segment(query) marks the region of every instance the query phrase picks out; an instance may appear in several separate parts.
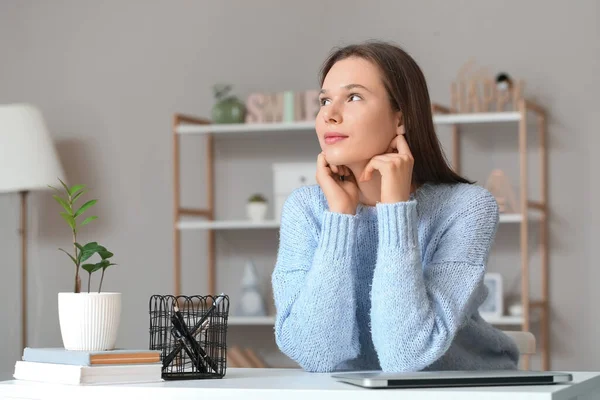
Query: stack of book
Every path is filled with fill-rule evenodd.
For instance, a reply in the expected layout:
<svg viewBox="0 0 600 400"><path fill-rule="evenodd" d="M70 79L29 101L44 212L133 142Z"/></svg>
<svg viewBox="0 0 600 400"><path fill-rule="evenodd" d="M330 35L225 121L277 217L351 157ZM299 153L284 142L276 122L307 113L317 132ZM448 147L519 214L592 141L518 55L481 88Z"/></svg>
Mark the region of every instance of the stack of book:
<svg viewBox="0 0 600 400"><path fill-rule="evenodd" d="M229 367L240 368L268 368L268 366L256 352L250 348L243 349L237 346L231 346L227 351L227 364Z"/></svg>
<svg viewBox="0 0 600 400"><path fill-rule="evenodd" d="M159 351L145 350L120 350L88 352L84 351L71 351L60 348L24 348L22 360L16 362L14 374L14 379L19 380L78 385L122 383L144 383L161 381L162 367Z"/></svg>

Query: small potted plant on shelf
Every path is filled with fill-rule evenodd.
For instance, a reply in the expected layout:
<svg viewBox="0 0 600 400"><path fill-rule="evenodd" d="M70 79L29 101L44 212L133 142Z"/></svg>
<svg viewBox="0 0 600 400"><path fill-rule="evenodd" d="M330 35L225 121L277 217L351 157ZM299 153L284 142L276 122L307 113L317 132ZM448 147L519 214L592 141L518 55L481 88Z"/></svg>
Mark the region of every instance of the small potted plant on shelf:
<svg viewBox="0 0 600 400"><path fill-rule="evenodd" d="M106 269L115 264L110 261L113 255L107 248L95 242L79 243L77 236L82 227L97 219L97 216L90 216L82 220L82 215L95 204L98 200L89 200L77 208L75 204L88 189L83 185L75 185L69 188L63 181L59 179L64 189L64 196L62 190L49 186L57 192L53 197L65 211L59 213L70 227L72 234L72 253L59 247L59 250L67 254L75 267L73 292L62 292L58 294L58 305L60 329L65 350L94 351L110 350L114 349L120 320L121 308L121 293L102 292L102 285ZM97 292L92 291L92 274L101 271ZM82 270L87 272L87 291L81 293L81 276Z"/></svg>
<svg viewBox="0 0 600 400"><path fill-rule="evenodd" d="M267 201L265 197L260 194L254 194L248 199L247 208L247 215L249 219L255 222L263 221L265 219L267 210Z"/></svg>

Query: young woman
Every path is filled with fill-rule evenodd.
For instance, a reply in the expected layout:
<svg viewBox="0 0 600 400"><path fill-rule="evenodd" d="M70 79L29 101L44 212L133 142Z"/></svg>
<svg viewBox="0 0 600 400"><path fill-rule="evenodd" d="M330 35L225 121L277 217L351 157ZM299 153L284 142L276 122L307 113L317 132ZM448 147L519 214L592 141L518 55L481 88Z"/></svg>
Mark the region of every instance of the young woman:
<svg viewBox="0 0 600 400"><path fill-rule="evenodd" d="M414 60L400 48L384 42L368 42L343 48L332 53L323 66L321 77L321 108L316 120L316 131L322 151L317 158L317 185L297 189L287 198L282 214L279 249L272 280L276 308L275 337L280 349L307 371L375 370L391 371L513 369L517 367L518 349L512 340L482 319L477 310L487 293L483 280L489 253L498 225L498 206L490 193L453 172L445 161L433 125L430 101L424 76Z"/></svg>

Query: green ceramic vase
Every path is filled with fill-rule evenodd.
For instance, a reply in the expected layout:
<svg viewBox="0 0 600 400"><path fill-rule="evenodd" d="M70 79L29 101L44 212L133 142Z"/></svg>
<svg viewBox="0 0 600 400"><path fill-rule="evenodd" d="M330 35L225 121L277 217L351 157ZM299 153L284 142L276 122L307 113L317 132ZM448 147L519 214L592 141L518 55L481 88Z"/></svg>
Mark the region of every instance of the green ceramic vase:
<svg viewBox="0 0 600 400"><path fill-rule="evenodd" d="M232 87L228 85L215 85L214 90L217 101L212 108L212 119L213 123L222 124L243 123L245 120L245 104L235 96L226 96Z"/></svg>

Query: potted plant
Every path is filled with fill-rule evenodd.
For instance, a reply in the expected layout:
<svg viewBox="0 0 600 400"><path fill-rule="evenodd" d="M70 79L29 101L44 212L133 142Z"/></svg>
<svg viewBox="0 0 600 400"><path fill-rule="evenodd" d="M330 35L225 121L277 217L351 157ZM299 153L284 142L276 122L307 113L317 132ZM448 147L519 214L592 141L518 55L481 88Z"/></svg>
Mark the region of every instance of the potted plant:
<svg viewBox="0 0 600 400"><path fill-rule="evenodd" d="M247 215L249 219L256 222L265 220L267 209L267 201L265 197L260 194L254 194L248 199L247 208Z"/></svg>
<svg viewBox="0 0 600 400"><path fill-rule="evenodd" d="M102 292L102 285L106 269L115 264L110 261L114 254L96 242L80 243L77 238L79 232L82 227L97 219L97 216L90 216L82 220L82 215L95 204L98 200L89 200L77 208L75 204L88 189L83 185L75 185L69 188L63 181L59 179L65 192L51 186L57 193L52 196L64 209L60 214L70 227L72 234L72 252L60 248L59 250L67 254L74 265L75 272L73 292L62 292L58 294L58 307L60 327L64 348L68 350L93 351L110 350L114 349L120 320L121 308L121 293ZM101 270L97 293L92 291L92 274ZM87 280L87 291L81 292L81 276L82 270L88 273ZM96 261L92 261L95 256Z"/></svg>

